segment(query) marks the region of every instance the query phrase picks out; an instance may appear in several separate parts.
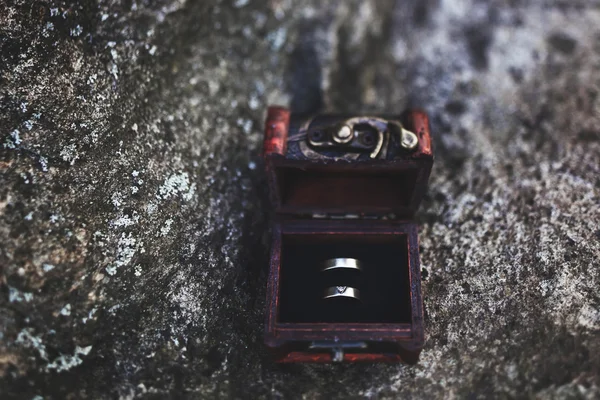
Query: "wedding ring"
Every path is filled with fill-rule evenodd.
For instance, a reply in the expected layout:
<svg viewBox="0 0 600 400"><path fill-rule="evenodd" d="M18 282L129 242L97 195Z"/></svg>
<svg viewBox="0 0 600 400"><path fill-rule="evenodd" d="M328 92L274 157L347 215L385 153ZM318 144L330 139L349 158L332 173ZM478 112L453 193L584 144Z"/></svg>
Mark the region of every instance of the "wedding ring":
<svg viewBox="0 0 600 400"><path fill-rule="evenodd" d="M335 269L350 269L361 270L361 264L359 260L352 258L332 258L334 259L329 259L324 262L323 265L322 271L325 271Z"/></svg>
<svg viewBox="0 0 600 400"><path fill-rule="evenodd" d="M346 286L335 286L329 288L325 290L323 299L338 297L344 297L353 298L360 301L360 292L358 289Z"/></svg>

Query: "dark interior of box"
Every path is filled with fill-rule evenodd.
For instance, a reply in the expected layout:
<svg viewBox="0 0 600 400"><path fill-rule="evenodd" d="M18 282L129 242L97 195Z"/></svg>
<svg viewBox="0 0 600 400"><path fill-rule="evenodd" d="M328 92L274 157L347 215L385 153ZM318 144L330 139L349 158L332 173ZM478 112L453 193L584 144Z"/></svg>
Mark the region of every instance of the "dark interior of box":
<svg viewBox="0 0 600 400"><path fill-rule="evenodd" d="M293 211L294 209L311 210L315 212L326 212L330 210L339 210L359 212L392 212L408 209L415 188L418 171L415 167L399 171L381 170L334 169L330 167L326 169L313 168L305 169L289 167L278 167L277 172L282 211Z"/></svg>
<svg viewBox="0 0 600 400"><path fill-rule="evenodd" d="M282 239L278 322L291 323L343 322L350 323L411 323L410 291L407 238L404 234L390 235L323 234L284 234ZM325 260L338 257L355 258L362 262L362 271L342 270L321 271L321 263ZM361 293L361 301L349 298L322 299L323 291L329 286L348 286L358 288Z"/></svg>

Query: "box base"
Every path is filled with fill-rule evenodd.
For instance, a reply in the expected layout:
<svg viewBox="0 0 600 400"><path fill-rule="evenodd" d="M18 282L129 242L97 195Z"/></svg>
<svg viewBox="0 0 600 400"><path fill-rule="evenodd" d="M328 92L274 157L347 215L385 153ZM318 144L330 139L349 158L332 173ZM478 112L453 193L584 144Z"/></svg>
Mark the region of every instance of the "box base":
<svg viewBox="0 0 600 400"><path fill-rule="evenodd" d="M275 224L268 292L269 298L265 340L277 362L373 362L378 361L416 363L424 343L417 227L411 222L372 220L314 220L284 219ZM341 256L361 259L365 264L356 285L360 285L362 301L359 306L350 306L346 309L332 309L321 296L323 286L331 285L319 269L319 260Z"/></svg>

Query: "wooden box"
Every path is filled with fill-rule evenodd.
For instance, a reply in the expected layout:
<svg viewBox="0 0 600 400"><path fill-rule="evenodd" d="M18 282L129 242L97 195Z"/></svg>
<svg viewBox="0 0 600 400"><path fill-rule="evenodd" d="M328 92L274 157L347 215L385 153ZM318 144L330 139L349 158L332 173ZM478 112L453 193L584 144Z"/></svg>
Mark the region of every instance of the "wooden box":
<svg viewBox="0 0 600 400"><path fill-rule="evenodd" d="M410 111L394 116L297 115L282 107L270 107L266 119L264 153L270 193L274 208L273 233L268 286L265 342L278 362L384 361L416 363L424 343L418 232L413 218L425 191L433 161L428 119L423 111ZM344 257L360 259L363 267L359 274L332 275L321 272L320 265L325 259ZM322 298L323 289L332 285L360 286L361 300L331 303Z"/></svg>

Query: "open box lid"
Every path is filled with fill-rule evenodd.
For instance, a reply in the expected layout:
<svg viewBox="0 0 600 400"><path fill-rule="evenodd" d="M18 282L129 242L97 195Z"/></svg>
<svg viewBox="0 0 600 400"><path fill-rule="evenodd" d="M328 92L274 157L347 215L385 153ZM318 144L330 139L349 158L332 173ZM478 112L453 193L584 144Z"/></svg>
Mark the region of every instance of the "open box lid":
<svg viewBox="0 0 600 400"><path fill-rule="evenodd" d="M412 219L419 206L426 189L433 161L428 121L426 114L420 111L409 111L399 116L385 118L385 121L399 122L401 126L416 134L419 143L412 151L400 152L393 157L365 158L350 159L299 151L299 143L304 143L314 126L320 126L349 118L342 116L320 116L308 118L291 114L287 109L279 107L269 107L265 131L264 154L268 176L270 194L277 213L282 214L313 217L353 215L358 217L365 216L393 216L399 219ZM373 118L384 121L383 117Z"/></svg>

